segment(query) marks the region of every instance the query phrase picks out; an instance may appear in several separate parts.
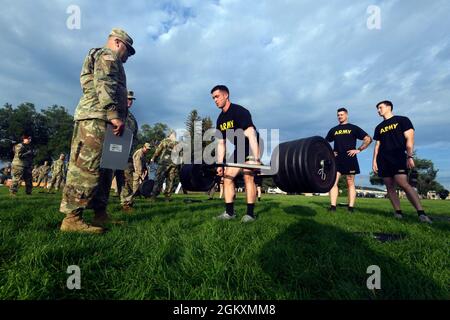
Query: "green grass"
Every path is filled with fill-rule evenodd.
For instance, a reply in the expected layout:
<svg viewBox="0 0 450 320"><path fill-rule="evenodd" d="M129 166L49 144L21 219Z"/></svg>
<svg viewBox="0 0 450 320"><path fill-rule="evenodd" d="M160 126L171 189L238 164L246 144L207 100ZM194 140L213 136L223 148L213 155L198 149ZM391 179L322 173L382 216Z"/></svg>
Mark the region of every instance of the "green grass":
<svg viewBox="0 0 450 320"><path fill-rule="evenodd" d="M118 198L112 197L108 208L113 217L126 221L124 225L114 226L104 235L63 234L57 230L63 217L58 211L60 195L39 194L35 189L32 197L26 196L22 187L16 199L10 199L6 188L0 186L0 299L297 299L449 299L450 278L449 239L450 223L443 221L431 225L420 224L413 209L407 202L402 202L406 220L398 221L391 216L390 202L384 199L358 199L356 214L350 215L341 207L334 216L327 213L328 198L320 197L265 195L256 207L257 222L242 225L239 221L216 221L212 218L223 211L223 202L219 200L207 201L204 195L187 195L204 202L185 203L182 196L176 196L171 203L159 202L151 204L144 199L138 199L133 215L126 215L119 210ZM367 268L370 264L381 267L381 290L371 291L366 288ZM70 264L81 267L81 290L70 290L66 288L67 268ZM423 201L425 208L430 215L450 215L450 201ZM400 241L382 243L368 236L355 234L358 232L401 233L405 238ZM245 201L241 193L237 198L236 210L241 217L245 211ZM92 211L87 210L85 215L87 220L92 219Z"/></svg>

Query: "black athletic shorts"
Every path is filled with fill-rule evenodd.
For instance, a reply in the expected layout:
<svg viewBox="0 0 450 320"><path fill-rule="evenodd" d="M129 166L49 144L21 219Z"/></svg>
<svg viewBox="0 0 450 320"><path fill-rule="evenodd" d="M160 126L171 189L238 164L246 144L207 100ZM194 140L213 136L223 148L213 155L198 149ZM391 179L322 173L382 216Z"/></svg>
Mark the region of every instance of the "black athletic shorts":
<svg viewBox="0 0 450 320"><path fill-rule="evenodd" d="M262 186L262 180L263 180L260 174L259 173L258 171L258 175L257 173L254 177L254 181L257 186Z"/></svg>
<svg viewBox="0 0 450 320"><path fill-rule="evenodd" d="M236 147L232 155L228 158L227 162L232 163L244 163L249 160L250 153L250 149L248 145L245 146L245 147L244 153L239 155L240 158L238 158L238 154L237 149Z"/></svg>
<svg viewBox="0 0 450 320"><path fill-rule="evenodd" d="M399 174L408 174L406 154L405 151L379 152L377 156L378 176L381 177L393 177Z"/></svg>
<svg viewBox="0 0 450 320"><path fill-rule="evenodd" d="M356 156L352 157L351 157L346 154L344 155L338 155L336 158L336 164L337 172L338 172L343 175L355 175L360 173L360 170L358 160Z"/></svg>

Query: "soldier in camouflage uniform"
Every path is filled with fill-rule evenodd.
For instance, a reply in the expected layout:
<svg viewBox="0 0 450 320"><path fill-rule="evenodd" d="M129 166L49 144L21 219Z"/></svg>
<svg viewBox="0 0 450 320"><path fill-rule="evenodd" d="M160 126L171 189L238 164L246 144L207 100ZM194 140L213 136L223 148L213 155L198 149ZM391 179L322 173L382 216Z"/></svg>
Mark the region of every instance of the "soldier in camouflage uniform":
<svg viewBox="0 0 450 320"><path fill-rule="evenodd" d="M58 191L64 179L66 167L64 160L65 160L65 155L61 154L58 160L54 161L53 165L52 166L52 176L48 190L48 192L51 192L52 188L55 187L55 190Z"/></svg>
<svg viewBox="0 0 450 320"><path fill-rule="evenodd" d="M166 201L170 201L170 199L172 192L174 179L175 179L178 173L178 168L176 164L172 161L171 157L172 151L178 143L176 140L176 134L173 130L166 139L161 141L151 159L151 163L155 161L155 159L159 158L158 165L153 192L151 200L154 201L159 193L162 192L162 187L165 179L166 181L166 187L164 193Z"/></svg>
<svg viewBox="0 0 450 320"><path fill-rule="evenodd" d="M10 187L10 195L15 196L18 190L21 181L24 180L26 188L26 194L31 196L32 190L32 163L34 154L31 145L31 136L27 135L23 135L22 143L15 145L14 150L14 158L12 162L12 183Z"/></svg>
<svg viewBox="0 0 450 320"><path fill-rule="evenodd" d="M41 187L40 186L43 181L44 185L43 187L44 189L47 185L48 180L48 176L50 172L51 167L48 165L48 161L46 161L45 160L44 165L40 166L38 170L39 174L37 181L37 187Z"/></svg>
<svg viewBox="0 0 450 320"><path fill-rule="evenodd" d="M12 178L11 173L11 164L8 164L7 166L1 169L0 170L0 184L4 184L7 180Z"/></svg>
<svg viewBox="0 0 450 320"><path fill-rule="evenodd" d="M60 207L60 211L66 215L61 226L61 231L69 231L93 233L102 233L104 230L103 226L109 218L106 212L107 198L104 193L111 185L112 175L103 174L100 168L101 153L106 131L107 123L112 123L114 134L119 135L123 134L124 124L127 114L127 94L126 77L123 65L135 51L132 46L133 41L126 32L120 29L113 29L109 36L106 44L103 48L91 49L85 59L82 69L80 78L83 94L76 109L74 117L75 122L72 140L69 167ZM95 214L93 225L89 225L82 219L82 213L85 208L92 208Z"/></svg>
<svg viewBox="0 0 450 320"><path fill-rule="evenodd" d="M38 168L39 169L38 165L34 165L32 172L32 182L37 182L37 180L39 176L39 172Z"/></svg>
<svg viewBox="0 0 450 320"><path fill-rule="evenodd" d="M130 156L128 160L128 167L124 170L116 170L115 174L118 192L120 196L120 202L124 211L131 211L133 196L133 173L134 169L133 162L133 152L136 148L137 142L138 124L136 119L130 111L130 107L131 108L135 99L133 91L128 91L128 113L127 118L125 122L125 126L130 129L133 133L133 139L131 149Z"/></svg>
<svg viewBox="0 0 450 320"><path fill-rule="evenodd" d="M146 155L151 147L150 143L145 143L143 147L137 150L133 155L133 165L134 169L133 174L133 183L132 194L128 196L125 200L128 203L132 203L134 198L139 192L139 187L142 182L148 175Z"/></svg>

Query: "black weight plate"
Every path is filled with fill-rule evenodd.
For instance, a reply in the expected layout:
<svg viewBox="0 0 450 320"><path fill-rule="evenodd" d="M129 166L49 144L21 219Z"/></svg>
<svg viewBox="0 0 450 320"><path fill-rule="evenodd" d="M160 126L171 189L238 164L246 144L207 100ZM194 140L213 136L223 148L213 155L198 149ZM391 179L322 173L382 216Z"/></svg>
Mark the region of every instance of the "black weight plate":
<svg viewBox="0 0 450 320"><path fill-rule="evenodd" d="M304 161L306 172L305 178L308 182L308 186L309 190L305 190L305 192L324 193L329 192L335 183L336 175L335 157L331 147L327 141L321 137L311 137L306 151L307 155L305 162ZM320 163L324 161L324 166Z"/></svg>
<svg viewBox="0 0 450 320"><path fill-rule="evenodd" d="M139 189L140 194L146 198L150 197L152 194L153 189L154 185L154 180L145 180L140 184Z"/></svg>

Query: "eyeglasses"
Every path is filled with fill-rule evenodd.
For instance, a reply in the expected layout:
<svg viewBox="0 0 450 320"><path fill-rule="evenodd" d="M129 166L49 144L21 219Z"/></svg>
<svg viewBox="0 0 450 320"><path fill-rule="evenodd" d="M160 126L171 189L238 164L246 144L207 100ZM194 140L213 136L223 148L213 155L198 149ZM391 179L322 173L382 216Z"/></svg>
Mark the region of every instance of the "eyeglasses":
<svg viewBox="0 0 450 320"><path fill-rule="evenodd" d="M128 45L123 41L119 39L115 39L120 42L125 46L127 53L128 56L132 56L130 54L129 48L128 50Z"/></svg>

